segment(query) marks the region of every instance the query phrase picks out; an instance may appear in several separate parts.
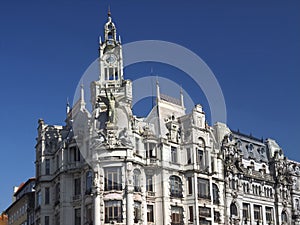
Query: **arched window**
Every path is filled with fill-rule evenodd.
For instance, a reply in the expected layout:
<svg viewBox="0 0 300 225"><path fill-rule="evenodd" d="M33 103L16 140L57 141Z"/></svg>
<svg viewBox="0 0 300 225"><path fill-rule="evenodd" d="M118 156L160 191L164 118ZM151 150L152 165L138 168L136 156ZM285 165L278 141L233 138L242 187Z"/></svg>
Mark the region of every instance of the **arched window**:
<svg viewBox="0 0 300 225"><path fill-rule="evenodd" d="M230 213L231 217L234 216L238 216L238 212L237 207L235 203L231 203L230 208Z"/></svg>
<svg viewBox="0 0 300 225"><path fill-rule="evenodd" d="M215 204L219 204L220 200L219 202L219 189L217 185L216 184L212 184L213 192L213 203Z"/></svg>
<svg viewBox="0 0 300 225"><path fill-rule="evenodd" d="M93 178L92 171L87 171L86 174L86 194L91 194L92 190Z"/></svg>
<svg viewBox="0 0 300 225"><path fill-rule="evenodd" d="M180 178L176 176L171 176L170 179L170 193L172 197L183 197L182 192L182 182Z"/></svg>
<svg viewBox="0 0 300 225"><path fill-rule="evenodd" d="M199 137L198 140L199 140L198 144L200 148L205 148L205 142L203 138Z"/></svg>
<svg viewBox="0 0 300 225"><path fill-rule="evenodd" d="M282 223L287 224L288 222L288 217L286 212L284 211L282 211L281 216Z"/></svg>
<svg viewBox="0 0 300 225"><path fill-rule="evenodd" d="M236 145L237 150L240 150L241 152L242 148L241 150L242 144L241 140L237 140Z"/></svg>
<svg viewBox="0 0 300 225"><path fill-rule="evenodd" d="M133 172L133 179L134 191L137 192L141 192L140 181L141 176L141 172L137 169L136 168Z"/></svg>

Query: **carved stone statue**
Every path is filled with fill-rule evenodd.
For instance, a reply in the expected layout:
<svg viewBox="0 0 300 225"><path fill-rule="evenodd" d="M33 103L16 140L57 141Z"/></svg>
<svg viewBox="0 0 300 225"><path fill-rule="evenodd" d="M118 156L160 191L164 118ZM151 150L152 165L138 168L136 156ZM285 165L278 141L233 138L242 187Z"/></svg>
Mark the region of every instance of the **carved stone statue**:
<svg viewBox="0 0 300 225"><path fill-rule="evenodd" d="M128 135L127 128L124 128L119 134L119 139L121 144L125 146L132 146L132 143Z"/></svg>
<svg viewBox="0 0 300 225"><path fill-rule="evenodd" d="M110 123L114 123L116 122L115 109L116 111L115 106L116 102L115 98L112 93L111 91L109 95L106 93L107 94L108 104L108 115L109 121Z"/></svg>
<svg viewBox="0 0 300 225"><path fill-rule="evenodd" d="M97 98L96 105L95 103L95 108L93 114L93 121L94 119L93 123L94 127L93 126L94 130L100 129L99 128L99 119L98 121L100 114L100 98Z"/></svg>

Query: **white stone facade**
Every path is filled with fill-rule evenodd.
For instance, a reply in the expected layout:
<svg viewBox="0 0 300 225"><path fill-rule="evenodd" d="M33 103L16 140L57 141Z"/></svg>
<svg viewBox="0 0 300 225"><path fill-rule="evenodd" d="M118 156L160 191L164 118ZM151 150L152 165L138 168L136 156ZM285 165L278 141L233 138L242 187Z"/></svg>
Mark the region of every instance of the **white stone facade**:
<svg viewBox="0 0 300 225"><path fill-rule="evenodd" d="M36 192L35 221L37 225L81 225L124 224L128 225L139 224L171 225L188 224L256 224L299 224L300 201L299 178L300 172L298 163L287 160L283 155L282 151L275 141L269 139L264 141L232 131L224 124L218 123L213 126L207 124L201 105L196 105L190 114L186 114L182 97L178 100L161 94L157 83L157 103L146 118L137 118L132 112L132 86L129 80L124 79L122 48L121 42L116 37L116 28L110 15L104 29L104 41L100 42L99 55L100 74L99 79L91 83L91 92L92 112L86 110L83 88L79 100L67 114L66 125L62 126L47 125L43 120L39 121L36 151Z"/></svg>

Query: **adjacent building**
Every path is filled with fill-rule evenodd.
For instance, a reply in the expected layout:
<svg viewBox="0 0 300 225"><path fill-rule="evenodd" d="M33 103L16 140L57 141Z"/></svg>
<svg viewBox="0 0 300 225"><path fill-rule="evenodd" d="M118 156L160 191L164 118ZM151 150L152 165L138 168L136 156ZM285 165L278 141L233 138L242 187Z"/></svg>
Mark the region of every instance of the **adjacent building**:
<svg viewBox="0 0 300 225"><path fill-rule="evenodd" d="M14 194L14 200L12 204L6 209L6 213L8 217L8 224L11 225L33 225L34 223L34 218L35 196L34 190L35 182L35 178L31 178L26 181L26 182L21 184Z"/></svg>
<svg viewBox="0 0 300 225"><path fill-rule="evenodd" d="M0 216L0 225L7 225L8 223L8 218L6 214L4 213L3 212Z"/></svg>
<svg viewBox="0 0 300 225"><path fill-rule="evenodd" d="M108 20L104 27L104 39L99 44L99 78L91 83L91 96L92 110L87 109L82 85L79 99L72 109L68 108L65 126L46 124L43 119L39 120L36 150L35 225L66 225L135 224L170 225L195 224L200 225L234 224L263 225L300 225L300 192L299 185L300 167L299 163L288 160L276 142L270 139L262 140L229 129L226 124L218 123L212 126L208 125L201 105L196 105L191 113L186 113L182 93L178 99L162 94L158 82L156 104L146 118L139 118L132 113L132 82L124 78L123 67L122 44L117 37L116 28L109 13Z"/></svg>

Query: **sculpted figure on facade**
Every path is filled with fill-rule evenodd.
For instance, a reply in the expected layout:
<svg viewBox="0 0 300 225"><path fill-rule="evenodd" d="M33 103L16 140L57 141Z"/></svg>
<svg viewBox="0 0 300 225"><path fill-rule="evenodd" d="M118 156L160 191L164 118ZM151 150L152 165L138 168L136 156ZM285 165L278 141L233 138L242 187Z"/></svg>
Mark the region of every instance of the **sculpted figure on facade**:
<svg viewBox="0 0 300 225"><path fill-rule="evenodd" d="M97 100L95 104L95 108L93 112L93 116L92 119L93 128L96 132L99 128L99 119L101 110L100 107L100 98L97 98Z"/></svg>
<svg viewBox="0 0 300 225"><path fill-rule="evenodd" d="M116 121L116 100L112 92L110 90L110 92L108 95L106 91L106 93L108 101L108 119L109 123L114 124Z"/></svg>
<svg viewBox="0 0 300 225"><path fill-rule="evenodd" d="M121 144L124 146L132 146L132 143L129 136L128 137L128 132L127 128L124 128L124 129L120 131L119 136L120 145Z"/></svg>

